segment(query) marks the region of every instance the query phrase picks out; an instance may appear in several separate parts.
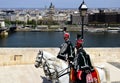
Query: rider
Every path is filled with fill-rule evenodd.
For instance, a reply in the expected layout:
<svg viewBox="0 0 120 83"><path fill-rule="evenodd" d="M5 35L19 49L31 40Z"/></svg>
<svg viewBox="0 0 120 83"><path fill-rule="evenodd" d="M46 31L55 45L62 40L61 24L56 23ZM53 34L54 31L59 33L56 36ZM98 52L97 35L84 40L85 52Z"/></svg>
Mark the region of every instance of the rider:
<svg viewBox="0 0 120 83"><path fill-rule="evenodd" d="M75 69L77 73L77 77L79 80L77 82L81 81L79 82L82 83L87 83L85 82L86 80L85 81L86 73L82 72L85 70L90 70L90 72L94 70L94 69L91 63L89 55L87 54L83 48L83 39L81 39L81 35L79 34L77 34L77 39L75 44L76 50L76 56L74 60L74 69Z"/></svg>
<svg viewBox="0 0 120 83"><path fill-rule="evenodd" d="M64 56L66 58L62 59L68 61L69 64L71 60L72 61L73 61L75 56L74 48L70 40L70 34L68 32L64 31L64 36L63 34L64 40L65 41L61 46L61 48L59 53L57 57L59 58L59 56ZM60 57L60 59L61 59L61 58Z"/></svg>
<svg viewBox="0 0 120 83"><path fill-rule="evenodd" d="M77 59L77 63L76 64L78 65L76 65L78 69L81 69L88 66L92 72L93 69L94 71L94 69L91 63L89 55L87 54L83 48L83 39L81 39L81 35L78 34L77 36L76 45L75 45L77 52L76 53Z"/></svg>
<svg viewBox="0 0 120 83"><path fill-rule="evenodd" d="M65 53L67 54L66 59L66 60L70 61L74 61L73 60L75 56L74 48L70 40L70 34L66 32L65 34L64 32L64 40L67 45L67 47Z"/></svg>
<svg viewBox="0 0 120 83"><path fill-rule="evenodd" d="M65 32L64 35L64 39L66 46L67 44L66 51L64 52L66 55L66 59L70 68L70 73L69 77L70 75L69 79L69 83L74 83L73 79L74 81L75 79L76 78L72 76L76 75L72 72L74 72L73 68L74 66L73 65L75 64L73 64L75 56L75 53L74 48L70 40L70 34L67 32Z"/></svg>

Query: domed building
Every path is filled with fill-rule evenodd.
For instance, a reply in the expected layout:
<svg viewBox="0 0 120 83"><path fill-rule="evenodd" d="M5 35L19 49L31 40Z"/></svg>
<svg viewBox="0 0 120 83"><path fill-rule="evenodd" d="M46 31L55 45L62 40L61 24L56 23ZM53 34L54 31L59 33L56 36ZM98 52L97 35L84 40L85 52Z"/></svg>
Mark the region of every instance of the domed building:
<svg viewBox="0 0 120 83"><path fill-rule="evenodd" d="M48 13L46 14L50 15L54 15L55 13L55 7L52 3L52 1L48 9Z"/></svg>

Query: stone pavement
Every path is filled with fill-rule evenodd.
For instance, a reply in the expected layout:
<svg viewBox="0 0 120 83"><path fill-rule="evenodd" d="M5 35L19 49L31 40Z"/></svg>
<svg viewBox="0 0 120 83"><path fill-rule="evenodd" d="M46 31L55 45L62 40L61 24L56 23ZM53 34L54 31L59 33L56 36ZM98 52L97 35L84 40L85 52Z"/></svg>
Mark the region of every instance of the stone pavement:
<svg viewBox="0 0 120 83"><path fill-rule="evenodd" d="M33 66L35 65L15 65L13 66L1 66L0 69L0 83L50 83L48 82L47 82L46 78L45 78L43 70L40 68L38 68L38 69Z"/></svg>
<svg viewBox="0 0 120 83"><path fill-rule="evenodd" d="M21 65L5 66L0 66L0 83L51 83L49 80L48 82L44 75L44 73L42 69L43 68L36 68L35 69L34 64L30 64L32 65ZM109 69L110 71L110 79L112 83L120 83L120 76L119 78L120 74L120 69L108 63L101 63L98 65L103 65Z"/></svg>

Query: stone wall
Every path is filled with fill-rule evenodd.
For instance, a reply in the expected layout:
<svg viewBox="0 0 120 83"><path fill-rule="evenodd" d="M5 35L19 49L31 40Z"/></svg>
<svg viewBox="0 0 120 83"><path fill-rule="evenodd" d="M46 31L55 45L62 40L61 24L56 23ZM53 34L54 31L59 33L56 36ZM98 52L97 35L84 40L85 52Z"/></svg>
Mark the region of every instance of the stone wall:
<svg viewBox="0 0 120 83"><path fill-rule="evenodd" d="M58 54L56 53L60 50L57 48L0 48L0 64L1 66L8 65L24 64L30 64L35 62L35 57L36 59L37 54L39 51L40 50L44 50L53 54Z"/></svg>
<svg viewBox="0 0 120 83"><path fill-rule="evenodd" d="M120 48L87 48L85 49L86 51L90 56L93 62L120 62Z"/></svg>
<svg viewBox="0 0 120 83"><path fill-rule="evenodd" d="M55 55L57 55L58 51L59 53L59 48L0 48L0 65L3 66L10 65L29 64L33 64L35 61L35 59L39 50L43 50L51 53ZM120 48L85 48L86 52L90 55L92 62L120 62Z"/></svg>

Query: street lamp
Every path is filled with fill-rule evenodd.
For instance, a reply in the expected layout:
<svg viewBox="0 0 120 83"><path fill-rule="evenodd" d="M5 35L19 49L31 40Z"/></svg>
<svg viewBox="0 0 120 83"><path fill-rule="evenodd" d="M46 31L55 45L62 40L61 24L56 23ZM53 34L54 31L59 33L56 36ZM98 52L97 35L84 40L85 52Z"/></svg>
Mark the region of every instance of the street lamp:
<svg viewBox="0 0 120 83"><path fill-rule="evenodd" d="M88 9L85 3L84 4L84 0L83 1L81 5L80 5L78 9L79 9L80 14L82 23L82 31L81 36L82 34L82 38L83 40L83 36L84 28L83 30L84 22L84 17L86 16L87 10Z"/></svg>

